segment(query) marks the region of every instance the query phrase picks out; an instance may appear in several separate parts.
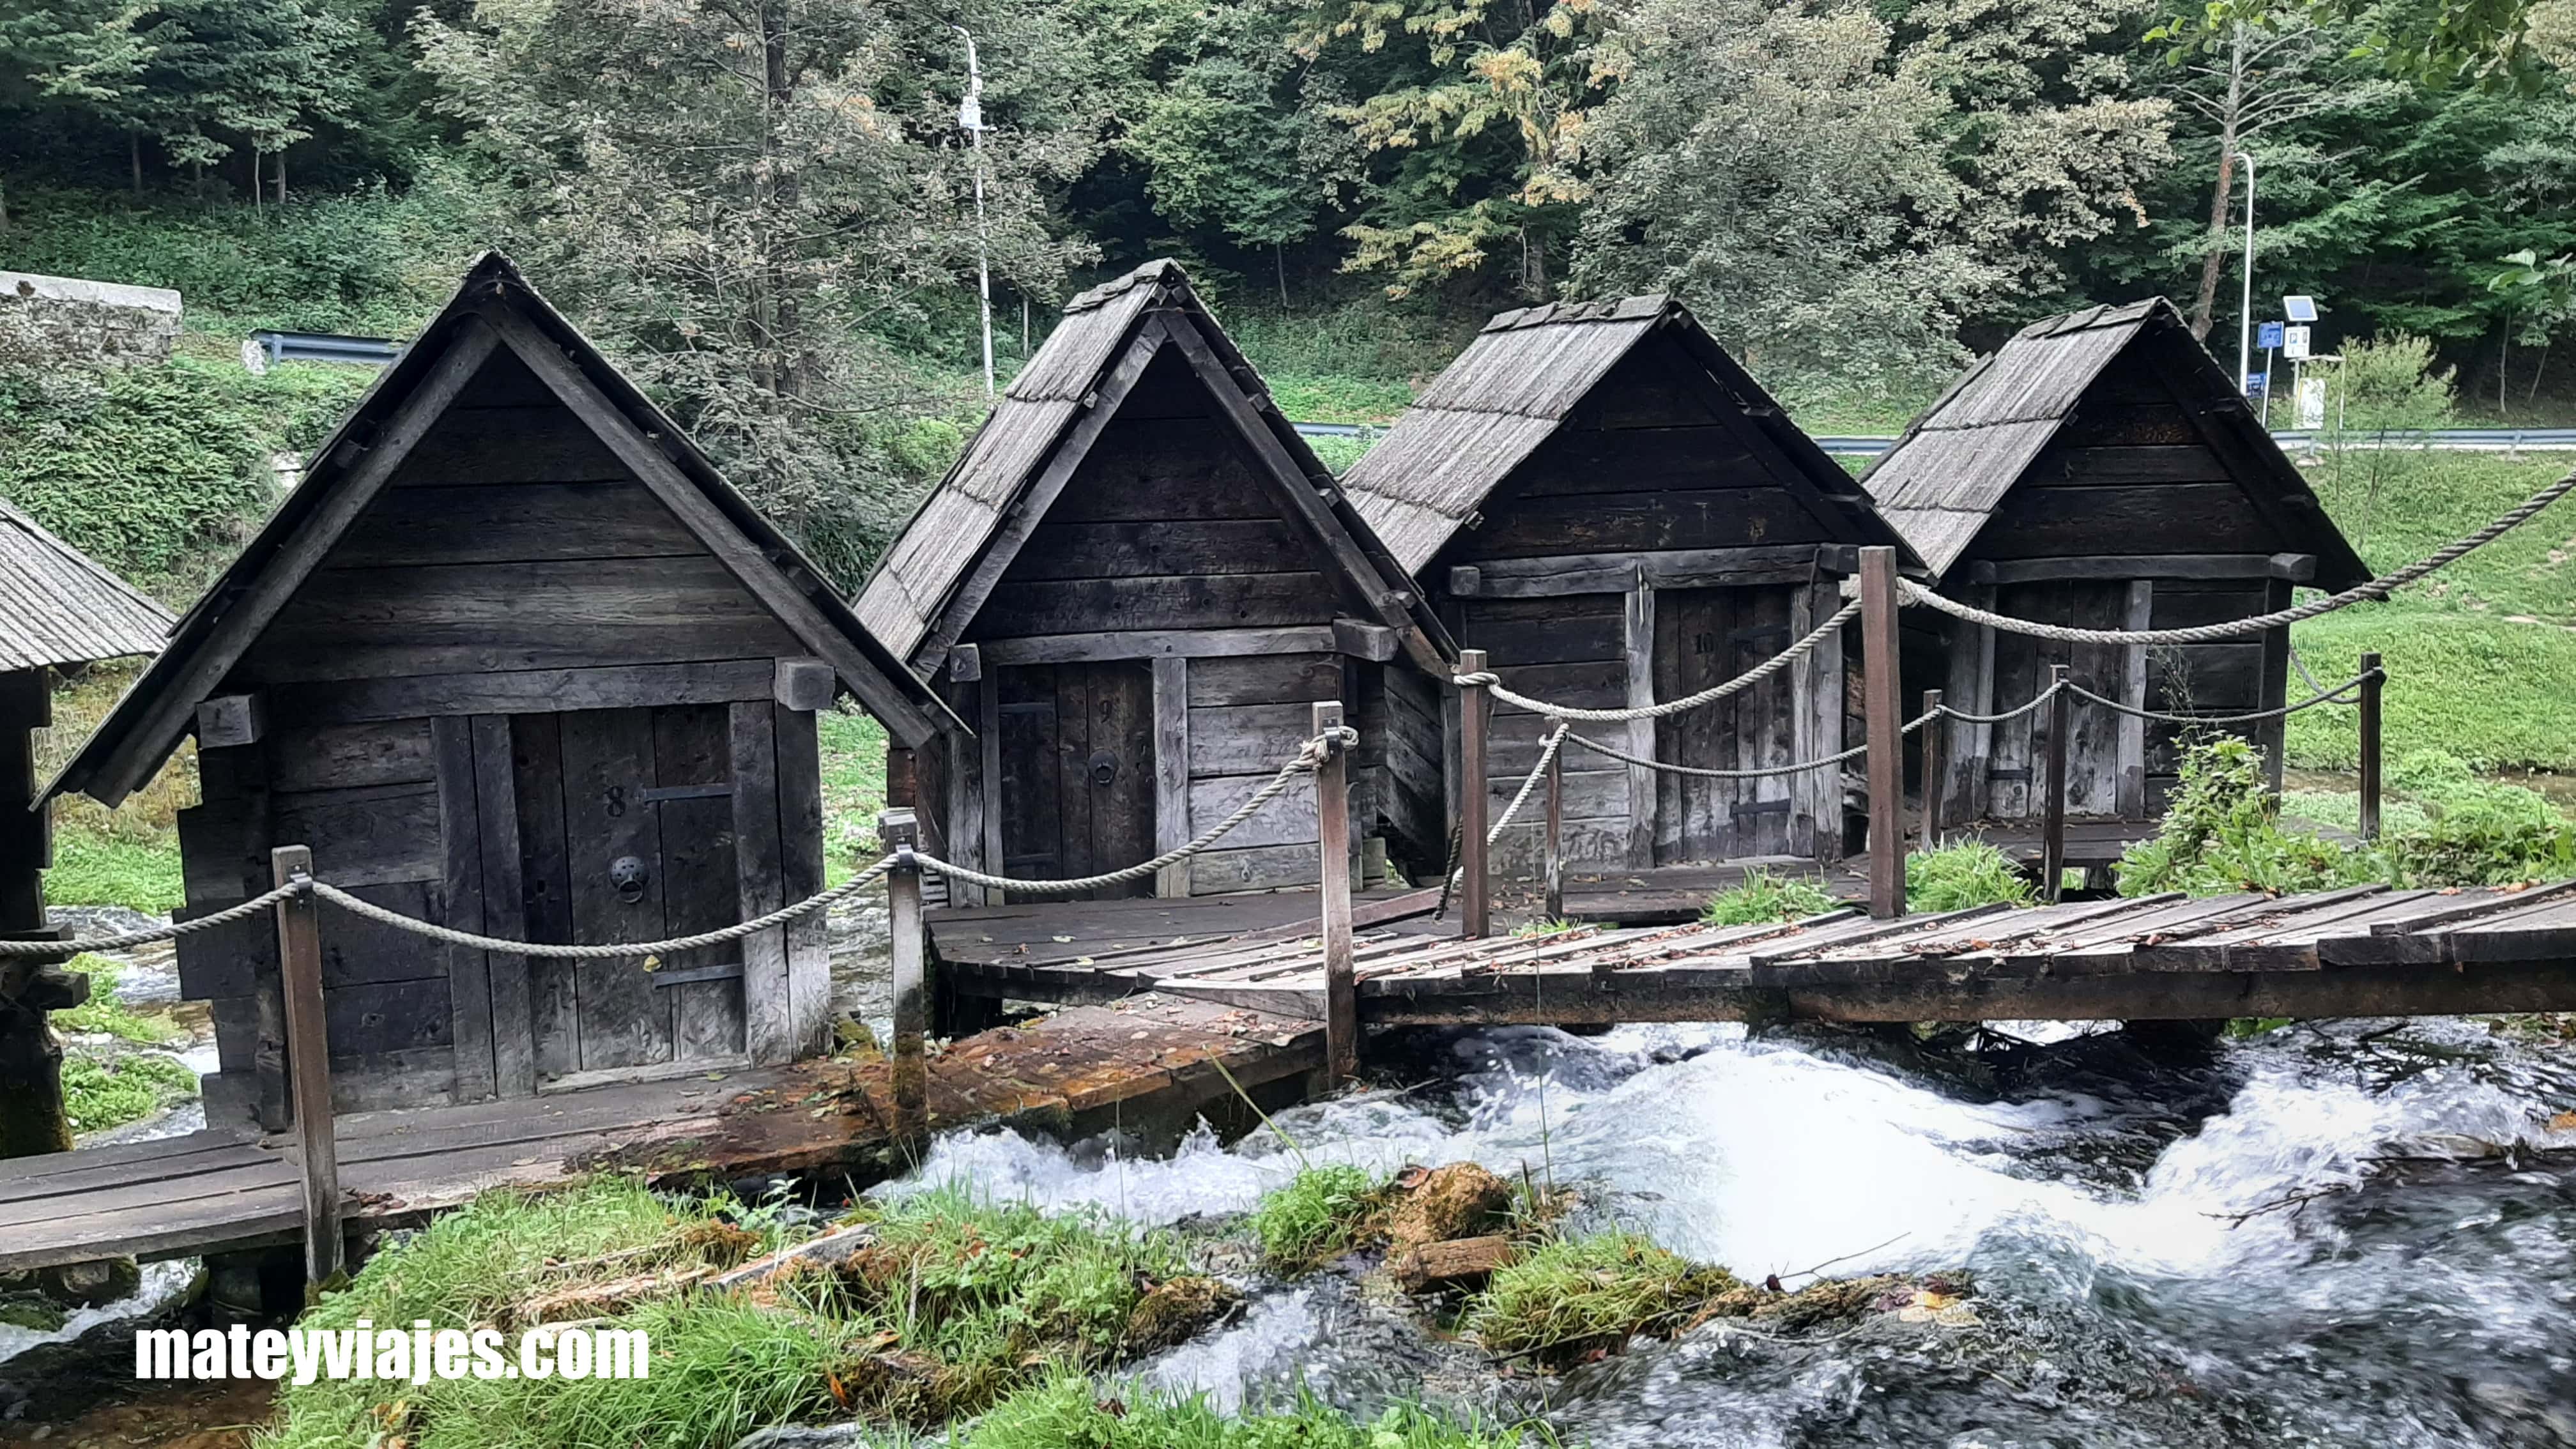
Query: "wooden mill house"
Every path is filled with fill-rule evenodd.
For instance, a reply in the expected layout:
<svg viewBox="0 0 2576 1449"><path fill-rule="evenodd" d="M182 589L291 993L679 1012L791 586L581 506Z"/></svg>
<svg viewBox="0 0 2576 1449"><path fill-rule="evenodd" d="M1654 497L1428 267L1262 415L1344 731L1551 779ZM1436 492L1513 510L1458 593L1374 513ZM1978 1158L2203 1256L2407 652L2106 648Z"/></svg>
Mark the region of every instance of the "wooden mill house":
<svg viewBox="0 0 2576 1449"><path fill-rule="evenodd" d="M1580 707L1623 707L1691 695L1779 652L1835 613L1861 546L1902 544L1853 482L1676 301L1647 296L1510 311L1496 317L1343 480L1362 515L1431 598L1461 647L1484 650L1504 684L1528 696ZM1634 867L1779 856L1834 860L1845 850L1844 780L1832 769L1744 781L1672 776L1569 746L1564 762L1564 858ZM1637 758L1715 769L1763 767L1830 755L1845 747L1847 655L1837 637L1777 676L1721 702L1668 718L1579 728ZM1496 707L1486 781L1498 813L1540 756L1544 723L1537 715ZM1536 828L1523 822L1497 848L1497 861L1528 862Z"/></svg>
<svg viewBox="0 0 2576 1449"><path fill-rule="evenodd" d="M1446 830L1431 764L1400 753L1411 736L1386 726L1391 711L1433 709L1431 677L1448 675L1440 627L1173 263L1160 260L1077 296L860 593L859 615L967 724L939 751L912 751L912 787L930 848L968 865L1021 878L1072 879L1127 867L1187 841L1240 806L1311 734L1313 702L1339 701L1362 734L1351 816L1355 838L1373 829L1434 870ZM1208 853L1102 895L1184 896L1312 884L1320 866L1312 791L1282 797Z"/></svg>
<svg viewBox="0 0 2576 1449"><path fill-rule="evenodd" d="M52 864L50 812L38 802L34 731L50 726L54 672L110 659L155 653L166 637L172 619L165 609L0 499L0 938L54 940L66 932L49 924L41 872ZM0 957L0 1158L69 1148L71 1125L63 1115L60 1085L61 1043L46 1027L45 1012L77 1005L86 998L90 981L45 957Z"/></svg>
<svg viewBox="0 0 2576 1449"><path fill-rule="evenodd" d="M490 255L314 456L305 479L176 629L167 647L51 787L115 804L150 778L193 731L204 801L180 814L188 915L205 915L269 887L272 846L310 845L315 875L406 915L506 938L585 943L644 941L733 924L822 889L823 849L815 713L846 687L903 743L930 741L950 721L787 540L729 487L699 451L500 257ZM463 950L327 909L322 923L324 998L337 1107L416 1106L792 1058L820 1044L829 1000L821 917L669 959L547 960ZM212 1003L221 1064L206 1093L210 1121L254 1114L272 1126L286 1113L275 928L258 918L180 940L182 993Z"/></svg>
<svg viewBox="0 0 2576 1449"><path fill-rule="evenodd" d="M2163 299L2093 308L2036 322L1974 365L1863 476L1864 484L1950 597L2017 618L2097 629L2168 629L2244 618L2287 607L2298 583L2339 591L2371 576L2224 370ZM2168 712L2235 713L2282 705L2290 666L2288 629L2228 641L2152 647L2062 643L1981 627L1918 607L1905 615L1909 686L1941 688L1951 706L1989 714L2030 700L2062 663L2075 683L2109 698ZM2178 726L2141 720L2077 699L2068 724L2067 814L2133 824L2154 819L2175 780ZM1993 726L1954 725L1940 795L1945 827L1983 819L2012 824L2043 814L2044 711ZM2278 781L2284 724L2276 718L2247 727Z"/></svg>

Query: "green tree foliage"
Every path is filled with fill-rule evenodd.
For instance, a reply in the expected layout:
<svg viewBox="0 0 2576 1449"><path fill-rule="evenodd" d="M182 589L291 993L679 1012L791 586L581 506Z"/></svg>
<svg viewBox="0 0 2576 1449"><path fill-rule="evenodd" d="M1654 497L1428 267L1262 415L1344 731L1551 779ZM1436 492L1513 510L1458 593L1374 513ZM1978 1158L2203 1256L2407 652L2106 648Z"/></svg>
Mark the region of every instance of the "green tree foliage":
<svg viewBox="0 0 2576 1449"><path fill-rule="evenodd" d="M915 487L889 456L913 415L941 400L922 397L891 342L972 279L981 240L1004 276L1051 285L1086 249L1049 232L1045 193L1090 160L1092 139L1047 52L1055 37L1041 7L1007 0L968 16L989 73L1022 79L986 88L984 146L970 151L955 125L963 50L952 31L898 9L810 0L685 0L641 9L604 0L483 0L467 23L419 22L425 62L477 148L513 181L509 227L538 272L678 414L732 476L850 583L910 506ZM978 165L985 169L983 220L973 201Z"/></svg>

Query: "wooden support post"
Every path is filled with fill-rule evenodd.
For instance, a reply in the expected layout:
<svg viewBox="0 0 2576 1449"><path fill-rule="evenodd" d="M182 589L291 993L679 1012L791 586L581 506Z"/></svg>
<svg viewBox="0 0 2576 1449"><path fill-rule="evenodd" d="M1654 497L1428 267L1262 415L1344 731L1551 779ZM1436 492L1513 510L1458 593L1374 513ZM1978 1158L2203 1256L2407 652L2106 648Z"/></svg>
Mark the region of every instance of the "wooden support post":
<svg viewBox="0 0 2576 1449"><path fill-rule="evenodd" d="M1561 747L1550 757L1545 781L1546 803L1543 869L1544 917L1551 922L1561 918L1563 910L1563 862L1562 839L1563 802L1563 751Z"/></svg>
<svg viewBox="0 0 2576 1449"><path fill-rule="evenodd" d="M2373 651L2359 655L2363 677L2358 704L2359 762L2359 831L2364 841L2376 841L2380 835L2382 800L2382 697L2384 681L2379 675L2383 656Z"/></svg>
<svg viewBox="0 0 2576 1449"><path fill-rule="evenodd" d="M1189 801L1188 660L1176 657L1151 660L1151 696L1154 725L1155 803L1155 842L1157 855L1187 844L1194 834ZM1194 892L1191 864L1185 859L1158 871L1153 894L1162 898L1186 898Z"/></svg>
<svg viewBox="0 0 2576 1449"><path fill-rule="evenodd" d="M294 1123L303 1172L305 1241L308 1297L343 1274L341 1213L316 900L307 893L281 901L275 906ZM311 875L311 851L300 844L272 850L272 879L277 886Z"/></svg>
<svg viewBox="0 0 2576 1449"><path fill-rule="evenodd" d="M1347 749L1337 744L1329 747L1315 772L1320 861L1318 896L1321 910L1320 937L1324 971L1324 996L1328 1083L1338 1085L1349 1080L1357 1070L1358 1042L1350 872L1348 862L1349 777ZM1344 705L1337 700L1312 704L1312 733L1317 737L1343 727Z"/></svg>
<svg viewBox="0 0 2576 1449"><path fill-rule="evenodd" d="M1947 775L1947 722L1942 713L1944 690L1933 689L1922 692L1923 713L1926 718L1920 739L1922 808L1920 848L1928 852L1938 847L1945 824L1944 816Z"/></svg>
<svg viewBox="0 0 2576 1449"><path fill-rule="evenodd" d="M2042 899L2053 904L2061 899L2063 878L2068 739L2071 694L2067 689L2068 665L2050 665L2051 697L2047 708L2048 727L2042 870Z"/></svg>
<svg viewBox="0 0 2576 1449"><path fill-rule="evenodd" d="M1894 549L1878 546L1860 549L1869 825L1868 829L1870 910L1873 918L1888 919L1904 915L1904 848L1902 834L1902 777L1897 573Z"/></svg>
<svg viewBox="0 0 2576 1449"><path fill-rule="evenodd" d="M1461 785L1459 819L1462 881L1458 895L1462 936L1471 940L1486 937L1489 929L1489 872L1487 840L1490 793L1486 762L1490 704L1489 692L1481 683L1460 685L1460 755ZM1488 667L1486 651L1467 648L1460 653L1458 672L1462 676L1485 672Z"/></svg>
<svg viewBox="0 0 2576 1449"><path fill-rule="evenodd" d="M890 909L890 950L893 1032L889 1061L897 1138L918 1145L927 1140L925 1039L928 1027L929 997L924 969L924 932L921 910L921 869L913 852L918 839L917 818L912 810L890 809L880 814L879 833L882 850L896 857L886 876Z"/></svg>

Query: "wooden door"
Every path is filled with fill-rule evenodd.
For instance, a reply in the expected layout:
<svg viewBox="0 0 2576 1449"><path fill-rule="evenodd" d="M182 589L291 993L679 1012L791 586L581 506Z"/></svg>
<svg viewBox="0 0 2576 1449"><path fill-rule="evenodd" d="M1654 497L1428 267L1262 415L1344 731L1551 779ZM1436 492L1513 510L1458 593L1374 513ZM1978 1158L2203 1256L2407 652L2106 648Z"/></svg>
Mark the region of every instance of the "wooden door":
<svg viewBox="0 0 2576 1449"><path fill-rule="evenodd" d="M1151 671L1144 662L1005 667L997 675L1001 821L1005 874L1031 879L1067 879L1111 871L1155 855L1155 769ZM1151 896L1155 882L1149 877L1074 899Z"/></svg>
<svg viewBox="0 0 2576 1449"><path fill-rule="evenodd" d="M2073 644L2006 633L1996 639L1994 697L1997 712L2021 704L2046 689L2052 664L2067 664L2073 683L2111 699L2125 698L2127 654L2121 645ZM2078 816L2112 816L2120 811L2122 718L2116 713L2078 698L2069 709L2067 813ZM1988 814L1999 820L2040 818L2044 814L2048 711L2039 709L1993 727L1989 769ZM2002 586L1993 608L2014 617L2079 628L2116 630L2144 626L2129 619L2129 584L2124 581L2049 581Z"/></svg>
<svg viewBox="0 0 2576 1449"><path fill-rule="evenodd" d="M527 928L535 940L591 943L651 940L709 930L740 921L741 866L737 859L731 731L727 706L716 704L613 709L512 717L514 787L519 818ZM647 960L530 961L534 1050L540 1078L663 1065L739 1061L746 1055L743 946L729 943Z"/></svg>
<svg viewBox="0 0 2576 1449"><path fill-rule="evenodd" d="M1655 602L1655 698L1677 699L1733 678L1795 642L1791 621L1795 590L1786 585L1658 591ZM1658 774L1655 860L1660 864L1791 854L1797 781L1788 775L1739 781ZM1712 704L1663 718L1658 725L1657 759L1697 768L1742 769L1791 763L1795 757L1796 673L1785 669L1760 683Z"/></svg>

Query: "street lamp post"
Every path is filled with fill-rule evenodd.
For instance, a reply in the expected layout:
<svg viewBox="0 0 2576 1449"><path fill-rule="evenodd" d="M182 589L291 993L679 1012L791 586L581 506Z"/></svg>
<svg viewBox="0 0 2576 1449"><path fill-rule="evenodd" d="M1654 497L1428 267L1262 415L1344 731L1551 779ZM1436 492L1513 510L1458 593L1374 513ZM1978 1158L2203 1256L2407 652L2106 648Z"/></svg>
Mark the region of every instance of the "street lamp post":
<svg viewBox="0 0 2576 1449"><path fill-rule="evenodd" d="M2240 308L2240 364L2239 373L2240 395L2245 395L2250 389L2250 359L2253 323L2251 305L2254 253L2255 165L2249 153L2238 151L2234 158L2243 163L2246 172L2242 292Z"/></svg>
<svg viewBox="0 0 2576 1449"><path fill-rule="evenodd" d="M968 88L959 110L959 125L970 133L975 154L974 190L978 227L979 283L983 373L988 398L995 395L989 272L989 237L985 214L984 177L981 136L985 128L980 107L980 71L974 38L962 25L951 26L965 41L969 71Z"/></svg>

